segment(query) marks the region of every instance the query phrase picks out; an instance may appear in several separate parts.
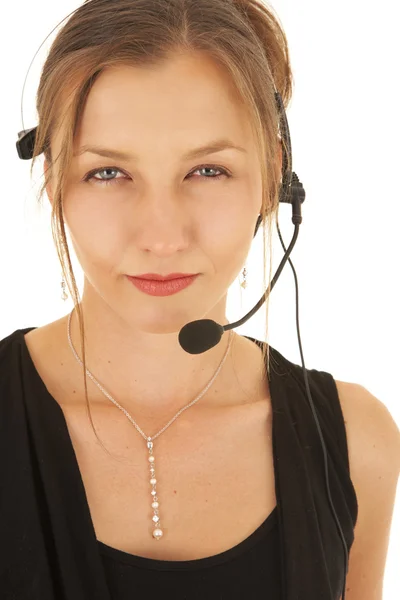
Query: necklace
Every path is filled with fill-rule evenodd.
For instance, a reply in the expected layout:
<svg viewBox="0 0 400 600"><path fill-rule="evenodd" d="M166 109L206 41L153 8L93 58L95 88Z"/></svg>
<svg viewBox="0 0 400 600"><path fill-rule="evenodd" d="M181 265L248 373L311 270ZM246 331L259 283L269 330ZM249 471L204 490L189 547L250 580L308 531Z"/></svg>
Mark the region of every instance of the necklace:
<svg viewBox="0 0 400 600"><path fill-rule="evenodd" d="M153 436L147 436L136 423L125 409L108 393L94 377L87 368L86 371L87 374L97 386L127 417L146 441L149 454L148 459L150 469L151 499L151 506L153 510L152 523L153 530L152 535L154 539L160 540L163 535L159 513L159 500L156 488L157 481L155 471L155 459L153 451L154 440L170 426L182 412L194 404L203 396L213 383L221 369L226 359L231 345L233 330L231 330L229 336L229 340L227 348L220 364L211 380L199 395L192 401L178 411L175 415L158 433ZM71 311L68 321L68 338L69 344L74 355L78 362L83 366L83 363L77 354L73 346L71 338L71 319L73 311Z"/></svg>

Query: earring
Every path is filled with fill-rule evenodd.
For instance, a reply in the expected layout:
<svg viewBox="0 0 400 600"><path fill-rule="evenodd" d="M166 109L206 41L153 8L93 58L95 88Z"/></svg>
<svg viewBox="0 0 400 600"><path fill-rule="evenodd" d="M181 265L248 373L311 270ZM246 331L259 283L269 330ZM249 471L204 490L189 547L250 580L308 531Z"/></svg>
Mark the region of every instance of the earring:
<svg viewBox="0 0 400 600"><path fill-rule="evenodd" d="M62 297L61 295L62 300L66 301L68 299L68 295L67 295L65 290L66 288L66 283L64 277L64 275L62 275L62 280L61 285L63 292Z"/></svg>
<svg viewBox="0 0 400 600"><path fill-rule="evenodd" d="M243 274L243 280L240 284L240 286L244 289L246 289L247 285L246 277L247 273L246 267L244 267L242 274Z"/></svg>

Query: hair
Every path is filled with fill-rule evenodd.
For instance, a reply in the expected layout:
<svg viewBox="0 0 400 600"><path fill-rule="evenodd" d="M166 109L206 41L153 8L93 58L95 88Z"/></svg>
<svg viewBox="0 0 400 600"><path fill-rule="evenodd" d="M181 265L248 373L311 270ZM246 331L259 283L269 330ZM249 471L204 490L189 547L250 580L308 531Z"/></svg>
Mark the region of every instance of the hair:
<svg viewBox="0 0 400 600"><path fill-rule="evenodd" d="M86 0L72 15L57 35L51 47L42 70L36 100L38 124L31 171L31 177L36 157L43 153L48 163L44 183L39 192L40 203L47 185L51 181L53 200L51 219L52 235L64 275L78 314L82 354L85 395L88 413L95 434L99 440L91 416L87 388L83 314L66 238L62 206L66 178L73 156L73 142L90 89L102 71L118 66L159 66L178 53L202 53L226 69L246 107L261 161L264 270L263 274L264 288L270 291L272 255L271 233L273 222L277 215L282 172L278 152L285 141L279 135L280 116L275 99L275 89L280 93L285 109L291 99L293 83L287 39L276 14L261 0ZM55 132L60 130L62 124L61 152L57 158L53 159L50 141ZM266 285L266 230L269 238L269 268L268 289ZM263 358L269 368L269 344L263 344ZM266 336L268 340L269 293L266 302ZM52 174L58 160L58 177Z"/></svg>

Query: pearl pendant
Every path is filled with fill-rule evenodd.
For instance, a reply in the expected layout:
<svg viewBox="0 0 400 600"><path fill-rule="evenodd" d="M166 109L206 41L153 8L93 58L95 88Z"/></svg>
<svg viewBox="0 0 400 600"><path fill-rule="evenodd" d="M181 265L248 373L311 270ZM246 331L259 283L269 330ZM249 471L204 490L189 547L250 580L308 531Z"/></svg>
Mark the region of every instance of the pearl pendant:
<svg viewBox="0 0 400 600"><path fill-rule="evenodd" d="M160 518L158 512L159 504L157 495L156 486L157 480L155 476L155 459L153 455L153 443L150 436L147 439L147 446L149 451L149 455L148 460L150 464L150 483L152 487L151 493L152 499L152 503L151 505L154 513L152 517L153 524L155 528L152 533L154 539L159 540L163 535L163 531L160 527Z"/></svg>
<svg viewBox="0 0 400 600"><path fill-rule="evenodd" d="M162 537L163 533L164 532L160 529L158 528L153 531L153 537L158 540Z"/></svg>

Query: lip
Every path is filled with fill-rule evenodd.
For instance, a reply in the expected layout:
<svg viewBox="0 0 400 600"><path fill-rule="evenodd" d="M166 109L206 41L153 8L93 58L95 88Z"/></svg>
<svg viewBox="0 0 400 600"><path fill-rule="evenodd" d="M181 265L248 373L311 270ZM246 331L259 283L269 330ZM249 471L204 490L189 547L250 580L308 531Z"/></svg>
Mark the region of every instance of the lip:
<svg viewBox="0 0 400 600"><path fill-rule="evenodd" d="M191 277L197 274L185 273L173 273L164 276L159 274L151 273L145 273L147 274L142 274L138 276L127 276L145 280L162 281L166 281L174 279L180 279L186 277Z"/></svg>
<svg viewBox="0 0 400 600"><path fill-rule="evenodd" d="M136 277L126 276L138 289L147 294L153 296L167 296L175 294L181 291L191 285L195 281L199 274L166 280L162 280L146 279L142 277Z"/></svg>

